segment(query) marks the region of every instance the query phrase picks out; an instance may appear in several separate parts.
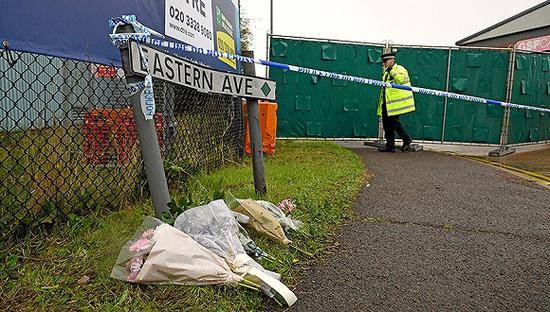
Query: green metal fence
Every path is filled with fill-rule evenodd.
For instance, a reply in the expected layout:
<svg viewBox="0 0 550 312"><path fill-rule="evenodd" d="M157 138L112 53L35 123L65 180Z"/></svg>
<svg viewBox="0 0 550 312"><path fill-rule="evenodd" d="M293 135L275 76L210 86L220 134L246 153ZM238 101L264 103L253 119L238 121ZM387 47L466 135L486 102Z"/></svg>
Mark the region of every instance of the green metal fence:
<svg viewBox="0 0 550 312"><path fill-rule="evenodd" d="M446 89L447 68L449 53L447 50L437 49L423 49L400 47L398 63L406 67L409 71L412 85L416 86L442 90ZM417 104L417 109L415 113L403 116L402 120L407 130L413 138L434 141L440 141L443 135L444 113L445 105L444 98L430 96L421 94L417 94L414 99Z"/></svg>
<svg viewBox="0 0 550 312"><path fill-rule="evenodd" d="M353 137L372 137L377 135L376 103L378 96L378 88L344 81L301 74L289 71L277 69L271 69L270 77L278 82L278 100L280 104L278 112L278 136L287 137L319 137L330 138ZM271 59L278 61L302 66L366 77L377 77L381 75L380 55L382 51L382 46L369 46L353 44L295 40L279 39L274 38L271 45Z"/></svg>
<svg viewBox="0 0 550 312"><path fill-rule="evenodd" d="M540 107L550 108L550 54L521 53L517 53L516 58L513 82L512 102ZM533 142L550 140L550 114L523 110L513 110L511 113L508 143L514 143Z"/></svg>
<svg viewBox="0 0 550 312"><path fill-rule="evenodd" d="M507 49L462 48L450 47L420 47L392 45L392 49L397 49L397 62L407 68L414 86L443 90L498 100L537 106L550 106L550 54L520 53ZM378 134L377 101L380 89L372 86L311 76L279 69L270 69L270 77L278 82L279 124L278 137L345 138L375 138ZM417 111L403 116L402 121L416 141L434 141L454 143L500 144L507 123L504 108L420 94L416 94ZM277 62L377 79L381 77L382 69L379 57L385 45L273 36L270 40L270 59ZM550 140L550 115L514 109L510 115L508 143L523 143ZM516 65L511 68L512 60Z"/></svg>

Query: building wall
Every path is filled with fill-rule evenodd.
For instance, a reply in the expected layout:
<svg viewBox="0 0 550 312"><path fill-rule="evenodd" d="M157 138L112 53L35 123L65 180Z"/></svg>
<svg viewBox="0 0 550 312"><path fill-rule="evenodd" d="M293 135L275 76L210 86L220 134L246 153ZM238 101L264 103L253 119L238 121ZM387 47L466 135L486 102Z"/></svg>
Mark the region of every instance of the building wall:
<svg viewBox="0 0 550 312"><path fill-rule="evenodd" d="M475 41L463 44L461 45L464 46L490 47L495 47L504 48L511 47L519 41L532 38L550 35L550 25L545 27L531 30L507 35L495 38L491 38L483 40Z"/></svg>
<svg viewBox="0 0 550 312"><path fill-rule="evenodd" d="M465 42L468 43L475 41L487 40L493 38L504 36L521 32L525 32L546 27L550 27L550 5L547 5L524 15L518 17L492 29L486 31Z"/></svg>

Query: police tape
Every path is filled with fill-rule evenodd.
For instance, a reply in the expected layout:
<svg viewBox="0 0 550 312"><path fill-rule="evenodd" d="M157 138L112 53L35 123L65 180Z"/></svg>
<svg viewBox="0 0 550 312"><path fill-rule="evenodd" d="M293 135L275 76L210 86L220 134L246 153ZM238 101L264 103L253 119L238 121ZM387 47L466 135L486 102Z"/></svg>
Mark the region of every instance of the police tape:
<svg viewBox="0 0 550 312"><path fill-rule="evenodd" d="M509 108L522 109L550 113L550 108L537 107L500 101L473 96L426 88L418 87L408 86L372 79L342 74L309 68L242 56L225 52L199 48L189 44L169 41L162 39L152 38L151 34L156 36L157 32L139 23L140 33L128 33L110 34L111 39L115 45L125 44L130 40L165 48L206 55L217 58L226 58L242 62L253 63L275 68L311 75L377 86L385 88L391 88L409 91L416 93L467 101L499 106ZM120 22L125 22L131 24L136 28L134 23L138 23L136 19L126 18L130 15L120 17Z"/></svg>
<svg viewBox="0 0 550 312"><path fill-rule="evenodd" d="M154 96L153 81L150 73L147 55L146 55L138 41L138 49L143 66L148 74L146 76L143 81L136 82L128 85L127 89L131 96L140 92L140 101L142 113L144 114L145 120L152 120L156 110L156 106ZM163 35L138 22L135 15L123 15L120 17L111 19L108 21L109 25L112 29L112 34L116 33L118 27L127 24L133 25L135 31L139 31L138 35L149 37L152 35L164 38ZM113 40L114 45L120 48L121 42Z"/></svg>
<svg viewBox="0 0 550 312"><path fill-rule="evenodd" d="M134 28L135 33L142 33L148 35L153 35L158 37L165 38L166 37L162 34L144 25L137 21L136 15L121 15L120 17L116 17L112 18L108 21L109 26L115 31L117 26L122 25L131 24Z"/></svg>
<svg viewBox="0 0 550 312"><path fill-rule="evenodd" d="M145 81L138 81L140 82L133 83L129 83L126 89L129 92L130 96L131 96L139 92L145 88Z"/></svg>

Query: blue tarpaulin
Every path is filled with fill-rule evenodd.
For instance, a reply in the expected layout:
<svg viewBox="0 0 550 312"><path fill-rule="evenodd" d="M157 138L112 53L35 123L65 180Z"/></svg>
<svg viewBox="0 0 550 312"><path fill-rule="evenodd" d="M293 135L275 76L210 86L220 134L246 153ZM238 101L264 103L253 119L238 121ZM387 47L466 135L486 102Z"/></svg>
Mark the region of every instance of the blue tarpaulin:
<svg viewBox="0 0 550 312"><path fill-rule="evenodd" d="M212 48L218 49L217 33L220 34L221 25L230 30L230 37L233 41L235 52L240 51L240 32L238 22L238 10L232 0L131 0L40 0L1 0L0 5L0 40L8 42L10 49L62 57L72 59L89 61L103 64L120 66L120 54L116 47L111 43L108 35L111 31L107 22L110 18L126 14L135 14L141 23L164 34L170 13L181 11L178 16L183 20L181 32L191 33L183 27L191 20L191 31L198 31L187 36L196 38L202 34L211 40ZM209 56L178 51L177 54L217 69L228 71L235 71L235 66ZM193 40L181 40L187 43L194 44ZM207 25L206 19L212 20L211 25ZM169 40L177 41L173 37L167 36ZM177 8L170 11L166 6ZM222 17L219 12L226 12Z"/></svg>

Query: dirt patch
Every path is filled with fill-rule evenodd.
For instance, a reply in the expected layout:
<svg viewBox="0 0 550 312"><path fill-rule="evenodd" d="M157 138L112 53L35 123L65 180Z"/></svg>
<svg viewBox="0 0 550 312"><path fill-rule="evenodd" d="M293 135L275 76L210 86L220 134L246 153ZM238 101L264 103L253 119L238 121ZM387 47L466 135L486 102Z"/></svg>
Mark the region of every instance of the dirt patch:
<svg viewBox="0 0 550 312"><path fill-rule="evenodd" d="M502 157L486 157L486 159L494 162L498 162L507 165L544 175L545 176L550 177L550 146L549 148L533 151L517 153L512 154Z"/></svg>

